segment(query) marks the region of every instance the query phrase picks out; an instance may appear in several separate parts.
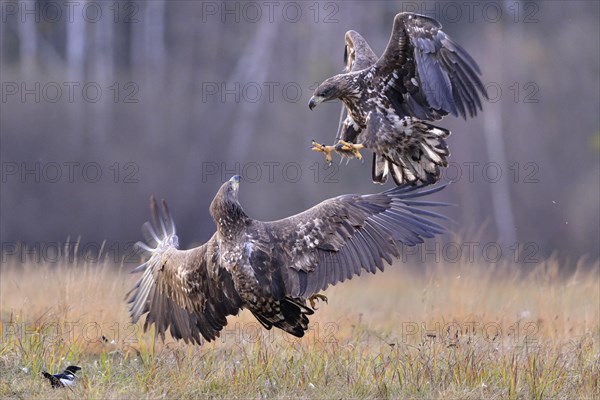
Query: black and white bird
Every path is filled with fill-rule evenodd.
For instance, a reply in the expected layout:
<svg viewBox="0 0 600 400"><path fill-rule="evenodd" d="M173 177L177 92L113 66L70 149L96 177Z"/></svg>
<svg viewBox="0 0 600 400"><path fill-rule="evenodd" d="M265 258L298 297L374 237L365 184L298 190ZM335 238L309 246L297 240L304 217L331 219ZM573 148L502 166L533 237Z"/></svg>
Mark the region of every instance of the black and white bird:
<svg viewBox="0 0 600 400"><path fill-rule="evenodd" d="M51 374L47 372L42 372L43 376L49 380L51 384L52 388L70 387L75 384L76 373L82 368L78 366L71 365L66 368L63 373L55 374Z"/></svg>
<svg viewBox="0 0 600 400"><path fill-rule="evenodd" d="M372 176L375 183L384 183L390 174L397 185L422 183L431 184L440 178L440 167L447 166L448 147L445 140L451 131L429 124L448 114L465 117L474 117L482 107L481 98L488 98L477 64L467 52L442 31L440 22L426 16L406 12L395 15L390 41L381 57L377 57L364 38L355 31L348 31L345 36L344 73L329 78L317 87L309 103L311 110L323 101L340 99L349 114L338 131L338 145L327 146L313 142L313 150L325 153L327 161L331 161L331 152L334 151L345 157L363 158L359 151L366 147L374 152Z"/></svg>

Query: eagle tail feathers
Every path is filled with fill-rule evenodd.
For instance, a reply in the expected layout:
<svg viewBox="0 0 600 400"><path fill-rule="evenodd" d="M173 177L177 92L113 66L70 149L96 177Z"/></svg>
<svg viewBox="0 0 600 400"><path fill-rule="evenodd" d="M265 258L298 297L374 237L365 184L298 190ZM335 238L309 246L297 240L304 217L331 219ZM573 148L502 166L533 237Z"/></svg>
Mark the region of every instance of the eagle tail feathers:
<svg viewBox="0 0 600 400"><path fill-rule="evenodd" d="M289 298L284 298L281 304L281 313L285 316L283 320L277 322L275 326L297 337L303 337L305 332L308 328L309 319L308 319L307 315L311 315L315 312L305 305L304 305L302 300Z"/></svg>
<svg viewBox="0 0 600 400"><path fill-rule="evenodd" d="M269 330L274 326L283 330L288 333L297 337L303 337L305 332L308 328L309 318L306 316L311 315L315 312L305 305L305 301L301 299L286 297L279 301L279 312L275 313L267 313L256 310L252 310L253 314L264 327Z"/></svg>
<svg viewBox="0 0 600 400"><path fill-rule="evenodd" d="M450 131L430 124L424 121L416 120L410 124L410 136L405 131L394 136L395 143L388 147L383 154L376 154L373 161L372 178L375 183L385 183L390 174L397 186L408 184L432 184L440 179L440 167L446 167L449 152L445 138L449 137Z"/></svg>

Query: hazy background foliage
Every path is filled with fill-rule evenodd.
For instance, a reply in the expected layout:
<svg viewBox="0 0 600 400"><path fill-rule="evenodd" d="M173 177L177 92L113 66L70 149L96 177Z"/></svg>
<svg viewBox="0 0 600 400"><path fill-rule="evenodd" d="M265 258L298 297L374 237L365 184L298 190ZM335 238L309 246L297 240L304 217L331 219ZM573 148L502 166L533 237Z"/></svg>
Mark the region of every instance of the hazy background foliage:
<svg viewBox="0 0 600 400"><path fill-rule="evenodd" d="M277 219L305 209L326 198L346 193L380 191L370 180L370 154L363 165L357 161L326 171L322 155L309 151L310 139L333 143L340 103L324 104L311 112L306 105L316 84L341 70L344 32L352 28L362 34L379 55L386 46L395 13L416 10L441 20L447 33L468 50L479 63L492 98L477 118L466 122L450 116L438 123L454 132L450 138L451 164L443 180L458 180L436 197L458 205L445 211L456 220L453 230L484 243L498 240L504 253L516 242L530 245L539 260L556 251L562 257L599 256L600 59L600 7L597 1L569 2L515 1L495 2L277 2L267 3L177 1L93 2L78 0L68 7L58 1L1 1L1 47L1 239L4 245L22 241L31 246L80 238L82 243L102 243L122 255L126 244L141 239L140 226L148 217L148 198L152 193L169 200L184 247L206 240L215 229L207 209L219 185L236 172L242 174L241 201L249 215L261 219Z"/></svg>

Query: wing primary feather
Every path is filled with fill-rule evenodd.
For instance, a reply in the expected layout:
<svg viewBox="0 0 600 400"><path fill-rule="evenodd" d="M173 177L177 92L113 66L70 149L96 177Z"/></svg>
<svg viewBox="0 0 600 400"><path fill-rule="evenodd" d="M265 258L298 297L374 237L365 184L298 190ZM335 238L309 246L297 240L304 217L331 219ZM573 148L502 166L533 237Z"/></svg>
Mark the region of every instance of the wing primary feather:
<svg viewBox="0 0 600 400"><path fill-rule="evenodd" d="M367 249L366 255L370 256L371 260L370 261L371 268L374 273L376 268L382 271L384 268L382 260L382 253L381 249L376 241L372 239L372 238L364 227L363 229L357 232Z"/></svg>
<svg viewBox="0 0 600 400"><path fill-rule="evenodd" d="M175 234L175 226L174 221L171 214L170 214L168 206L166 200L162 199L162 208L163 212L161 220L165 229L164 231L166 236L170 236Z"/></svg>
<svg viewBox="0 0 600 400"><path fill-rule="evenodd" d="M156 232L156 228L160 227L162 223L162 219L159 214L159 210L157 201L155 197L156 196L151 196L150 202L151 218L151 225L153 229L151 230L153 231L155 236L157 236Z"/></svg>
<svg viewBox="0 0 600 400"><path fill-rule="evenodd" d="M144 271L148 266L148 262L144 262L131 271L130 273L138 273Z"/></svg>
<svg viewBox="0 0 600 400"><path fill-rule="evenodd" d="M407 199L411 199L416 197L420 197L427 196L434 193L438 192L444 189L449 184L444 184L427 188L423 188L423 186L411 186L405 187L393 188L385 192L384 193L390 196L395 197L401 200Z"/></svg>
<svg viewBox="0 0 600 400"><path fill-rule="evenodd" d="M379 257L382 258L390 265L392 264L392 260L391 256L397 257L398 255L396 245L395 245L391 236L384 238L380 232L373 225L375 222L369 219L365 225L365 230L368 235L370 235L373 241L377 247L379 252Z"/></svg>
<svg viewBox="0 0 600 400"><path fill-rule="evenodd" d="M422 236L429 237L433 237L433 234L436 233L440 234L445 232L445 228L442 226L429 220L418 217L418 216L405 213L398 210L394 210L389 213L393 215L393 217L402 221L406 224L410 226L416 233Z"/></svg>
<svg viewBox="0 0 600 400"><path fill-rule="evenodd" d="M371 259L369 249L363 241L361 234L359 229L355 234L350 240L351 245L352 244L360 259L361 265L364 270L374 273L375 267Z"/></svg>
<svg viewBox="0 0 600 400"><path fill-rule="evenodd" d="M149 242L150 246L154 246L155 248L161 241L161 240L156 233L151 223L149 222L145 222L142 226L142 233L144 237L145 240Z"/></svg>
<svg viewBox="0 0 600 400"><path fill-rule="evenodd" d="M404 209L409 211L412 213L422 215L429 217L436 218L452 222L452 219L441 214L428 210L408 205L401 203L397 203L399 204L394 204L394 207ZM443 204L437 204L440 205L445 205ZM429 204L424 204L427 205Z"/></svg>
<svg viewBox="0 0 600 400"><path fill-rule="evenodd" d="M358 256L355 251L354 247L347 241L342 250L346 252L346 254L345 255L356 275L360 275L361 273L361 265L360 260Z"/></svg>

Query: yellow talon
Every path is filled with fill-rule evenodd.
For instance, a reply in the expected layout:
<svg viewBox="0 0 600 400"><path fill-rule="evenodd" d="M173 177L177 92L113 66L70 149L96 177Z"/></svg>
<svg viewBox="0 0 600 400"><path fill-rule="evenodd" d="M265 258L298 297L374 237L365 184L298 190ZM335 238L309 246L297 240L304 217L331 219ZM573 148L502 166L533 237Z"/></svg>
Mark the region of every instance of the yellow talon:
<svg viewBox="0 0 600 400"><path fill-rule="evenodd" d="M314 294L308 298L310 305L313 310L317 310L316 306L316 302L319 300L323 301L326 303L328 303L328 299L325 295L321 294Z"/></svg>
<svg viewBox="0 0 600 400"><path fill-rule="evenodd" d="M344 151L348 151L352 152L353 156L360 160L362 159L362 155L359 151L364 148L364 145L359 143L359 144L350 143L345 141L340 140L338 144L339 145L341 145L341 150Z"/></svg>
<svg viewBox="0 0 600 400"><path fill-rule="evenodd" d="M312 144L312 148L311 148L313 151L325 153L325 159L327 163L331 163L332 162L332 158L331 153L335 150L335 146L327 146L323 144L320 144L313 140L311 143Z"/></svg>
<svg viewBox="0 0 600 400"><path fill-rule="evenodd" d="M315 151L325 153L326 162L331 163L332 159L331 153L334 151L338 153L343 157L350 157L350 155L362 161L362 155L359 151L364 148L364 144L356 144L340 140L336 145L332 146L327 146L323 144L320 144L313 140L311 143L312 145L312 150Z"/></svg>

